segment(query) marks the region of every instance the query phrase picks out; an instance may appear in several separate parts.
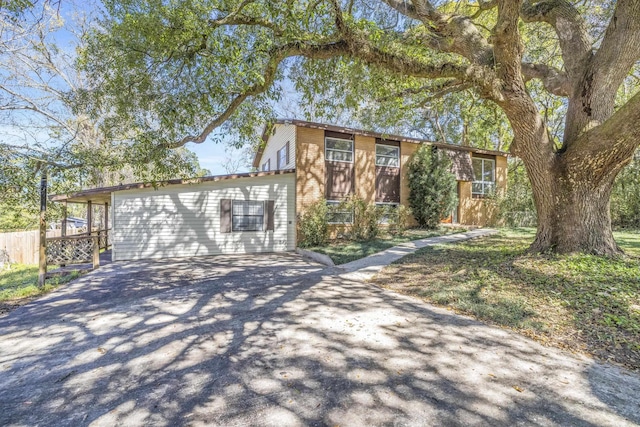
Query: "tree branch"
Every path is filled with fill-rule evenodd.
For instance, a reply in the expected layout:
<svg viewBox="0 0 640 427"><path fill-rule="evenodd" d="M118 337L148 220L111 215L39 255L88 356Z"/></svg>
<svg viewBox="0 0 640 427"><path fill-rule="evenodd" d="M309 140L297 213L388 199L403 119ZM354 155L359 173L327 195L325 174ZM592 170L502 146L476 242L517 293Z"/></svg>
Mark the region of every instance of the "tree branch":
<svg viewBox="0 0 640 427"><path fill-rule="evenodd" d="M521 63L522 72L525 82L527 82L533 79L538 79L542 82L545 89L549 92L557 96L568 97L571 92L571 86L567 75L562 71L552 67L543 64Z"/></svg>
<svg viewBox="0 0 640 427"><path fill-rule="evenodd" d="M382 0L394 9L414 19L421 21L425 26L422 32L425 38L429 38L427 45L441 52L456 53L476 64L489 66L493 65L493 58L492 47L477 27L468 16L456 14L447 14L439 12L430 2L421 0L414 0L412 6L407 5L405 1L391 0Z"/></svg>
<svg viewBox="0 0 640 427"><path fill-rule="evenodd" d="M594 72L595 84L602 85L604 90L609 90L615 93L634 65L640 58L640 0L618 0L614 13L610 21L601 44L592 61L592 68Z"/></svg>
<svg viewBox="0 0 640 427"><path fill-rule="evenodd" d="M594 178L605 180L612 174L617 174L631 159L633 154L640 145L640 101L640 91L602 124L583 133L569 146L564 154L567 164L578 173L589 173L592 180L594 172L599 175Z"/></svg>
<svg viewBox="0 0 640 427"><path fill-rule="evenodd" d="M581 79L585 65L592 55L592 42L588 34L584 20L576 8L566 0L547 0L539 1L527 0L521 8L520 15L524 22L545 22L554 28L558 38L565 68L570 79L574 83Z"/></svg>

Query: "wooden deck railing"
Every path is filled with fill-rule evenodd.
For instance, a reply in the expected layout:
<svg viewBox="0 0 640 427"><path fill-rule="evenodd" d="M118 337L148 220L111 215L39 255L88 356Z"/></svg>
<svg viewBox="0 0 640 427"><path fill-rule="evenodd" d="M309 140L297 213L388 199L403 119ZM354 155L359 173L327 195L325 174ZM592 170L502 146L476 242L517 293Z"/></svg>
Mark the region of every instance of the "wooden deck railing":
<svg viewBox="0 0 640 427"><path fill-rule="evenodd" d="M47 265L58 265L63 266L77 264L83 264L92 263L94 268L99 267L100 263L99 255L101 249L107 250L111 245L111 230L105 229L75 235L51 238L46 238L46 261Z"/></svg>
<svg viewBox="0 0 640 427"><path fill-rule="evenodd" d="M100 266L99 255L99 236L76 235L74 236L69 236L47 239L46 254L46 259L47 265L67 265L93 263L93 268Z"/></svg>

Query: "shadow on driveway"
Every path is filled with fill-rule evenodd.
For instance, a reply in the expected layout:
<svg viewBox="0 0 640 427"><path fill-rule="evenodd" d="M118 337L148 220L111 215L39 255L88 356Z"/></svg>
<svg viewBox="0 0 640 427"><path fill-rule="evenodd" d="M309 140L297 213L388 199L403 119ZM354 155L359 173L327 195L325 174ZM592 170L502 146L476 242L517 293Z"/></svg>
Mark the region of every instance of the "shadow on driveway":
<svg viewBox="0 0 640 427"><path fill-rule="evenodd" d="M639 423L640 378L619 369L576 358L514 334L360 282L345 279L291 254L112 263L0 319L0 425L224 425L346 425L604 425L619 426Z"/></svg>

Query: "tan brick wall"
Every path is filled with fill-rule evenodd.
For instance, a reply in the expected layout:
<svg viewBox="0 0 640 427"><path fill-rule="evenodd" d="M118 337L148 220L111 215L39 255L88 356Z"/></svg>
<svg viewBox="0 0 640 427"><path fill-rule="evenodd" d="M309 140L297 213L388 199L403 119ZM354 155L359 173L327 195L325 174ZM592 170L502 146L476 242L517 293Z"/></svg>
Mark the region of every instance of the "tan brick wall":
<svg viewBox="0 0 640 427"><path fill-rule="evenodd" d="M368 203L375 203L375 138L356 135L355 138L355 194Z"/></svg>
<svg viewBox="0 0 640 427"><path fill-rule="evenodd" d="M303 213L306 207L323 197L325 193L324 130L298 127L296 134L296 209L297 215ZM355 190L357 195L370 203L375 203L375 138L356 135L355 140ZM490 225L496 214L496 209L492 201L471 197L471 182L459 182L460 197L459 214L458 220L460 224L486 226ZM410 158L419 147L417 143L401 142L400 155L401 172L400 195L401 204L408 206L409 192L407 172L407 165ZM496 157L496 177L497 191L505 191L507 179L507 158L500 156ZM416 225L415 220L411 220L411 225Z"/></svg>
<svg viewBox="0 0 640 427"><path fill-rule="evenodd" d="M494 223L497 213L497 207L494 201L490 199L476 198L472 197L472 182L460 182L460 199L459 222L466 225L489 226ZM496 191L499 193L506 191L507 181L507 161L506 157L500 156L496 156Z"/></svg>
<svg viewBox="0 0 640 427"><path fill-rule="evenodd" d="M319 129L313 129L302 127L298 127L296 134L296 211L298 215L304 212L305 208L324 196L325 191L324 142L324 131Z"/></svg>

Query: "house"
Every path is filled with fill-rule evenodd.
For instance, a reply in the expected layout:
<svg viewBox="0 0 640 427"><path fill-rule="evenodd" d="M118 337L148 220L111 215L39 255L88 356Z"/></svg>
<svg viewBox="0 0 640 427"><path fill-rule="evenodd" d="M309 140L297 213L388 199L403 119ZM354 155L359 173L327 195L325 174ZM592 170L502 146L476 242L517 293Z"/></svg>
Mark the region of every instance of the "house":
<svg viewBox="0 0 640 427"><path fill-rule="evenodd" d="M299 120L278 120L270 130L263 133L263 144L254 156L253 167L261 171L284 170L295 170L296 215L300 215L313 203L322 198L326 199L328 204L337 204L351 193L370 203L395 206L400 205L408 206L409 194L407 171L407 163L420 144L427 143L442 150L452 159L453 171L457 179L458 204L447 221L466 225L487 226L496 214L494 206L487 198L492 193L506 189L507 171L507 153L457 145L436 143L428 141Z"/></svg>
<svg viewBox="0 0 640 427"><path fill-rule="evenodd" d="M291 251L295 249L297 220L309 205L323 197L332 205L350 194L356 194L369 202L389 205L408 204L408 187L405 167L413 152L425 141L297 120L279 120L263 134L263 142L256 154L253 164L257 172L161 182L154 185L141 183L85 190L71 194L51 196L51 201L104 206L104 223L111 224L112 259L119 260L265 252ZM449 221L472 225L486 225L493 214L491 206L484 198L493 191L506 186L506 158L504 153L459 146L426 142L443 150L452 158L458 185L459 204Z"/></svg>

